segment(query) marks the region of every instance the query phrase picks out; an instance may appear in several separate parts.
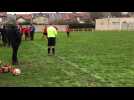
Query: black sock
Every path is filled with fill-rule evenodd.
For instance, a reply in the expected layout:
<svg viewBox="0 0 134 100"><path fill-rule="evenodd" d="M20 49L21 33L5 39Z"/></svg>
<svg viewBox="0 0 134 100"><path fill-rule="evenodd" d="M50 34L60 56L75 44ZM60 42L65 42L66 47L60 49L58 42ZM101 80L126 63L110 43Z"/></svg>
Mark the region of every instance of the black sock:
<svg viewBox="0 0 134 100"><path fill-rule="evenodd" d="M52 51L54 55L55 53L55 48L52 48Z"/></svg>
<svg viewBox="0 0 134 100"><path fill-rule="evenodd" d="M48 54L50 54L50 48L48 48Z"/></svg>

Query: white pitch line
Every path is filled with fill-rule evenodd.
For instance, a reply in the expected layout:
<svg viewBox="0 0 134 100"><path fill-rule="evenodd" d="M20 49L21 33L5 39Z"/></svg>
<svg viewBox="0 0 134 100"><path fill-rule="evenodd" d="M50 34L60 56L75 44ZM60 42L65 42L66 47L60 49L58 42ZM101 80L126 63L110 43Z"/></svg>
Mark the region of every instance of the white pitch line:
<svg viewBox="0 0 134 100"><path fill-rule="evenodd" d="M77 64L65 59L64 57L60 56L55 56L58 58L68 64L78 69L82 70L82 71L87 73L86 69L85 71L84 68L80 68L78 64L77 66ZM45 48L41 45L34 42L33 45L34 43L34 45L46 50L46 48Z"/></svg>
<svg viewBox="0 0 134 100"><path fill-rule="evenodd" d="M42 49L46 50L46 48L45 48L41 45L34 42L33 44L36 46L37 46ZM70 73L62 69L60 70L66 74L66 75L71 76L72 76Z"/></svg>
<svg viewBox="0 0 134 100"><path fill-rule="evenodd" d="M75 68L80 70L85 73L88 73L86 69L84 68L80 68L80 66L75 63L65 59L64 57L58 56L57 56L59 59L72 66L75 67Z"/></svg>
<svg viewBox="0 0 134 100"><path fill-rule="evenodd" d="M89 72L86 71L88 70L84 68L80 68L79 64L78 66L77 64L65 59L64 57L58 56L57 57L66 63L76 68L77 69L78 69L87 74L89 74ZM100 76L90 73L90 74L91 76L104 82L104 78L103 78Z"/></svg>
<svg viewBox="0 0 134 100"><path fill-rule="evenodd" d="M80 69L84 72L86 71L82 69L78 66L80 65L77 65L77 64L65 59L64 57L60 56L56 56L56 57L70 65L78 69ZM41 45L34 42L33 45L34 43L34 45L46 50L46 48L45 48Z"/></svg>
<svg viewBox="0 0 134 100"><path fill-rule="evenodd" d="M46 49L45 50L48 48L43 48L43 45L38 44L34 42L31 42L36 46L37 46L42 49Z"/></svg>
<svg viewBox="0 0 134 100"><path fill-rule="evenodd" d="M65 59L64 57L60 56L55 56L58 58L68 64L76 68L77 69L78 69L87 74L89 74L89 71L88 73L86 68L80 68L80 66L79 65L75 63ZM97 79L103 80L105 79L100 76L96 75L90 73L90 75L96 78ZM48 48L45 48L41 45L34 42L33 43L34 45L40 47L41 49L45 49L46 50Z"/></svg>

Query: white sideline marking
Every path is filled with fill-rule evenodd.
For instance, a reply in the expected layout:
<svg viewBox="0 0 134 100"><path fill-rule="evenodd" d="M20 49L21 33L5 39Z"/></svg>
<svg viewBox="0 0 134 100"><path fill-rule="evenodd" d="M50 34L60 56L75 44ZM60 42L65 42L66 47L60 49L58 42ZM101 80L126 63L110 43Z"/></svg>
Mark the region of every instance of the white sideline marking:
<svg viewBox="0 0 134 100"><path fill-rule="evenodd" d="M81 69L79 65L77 65L77 64L65 59L64 57L58 56L57 57L66 63L76 68L76 69L80 69L82 72L87 73L89 73L85 70L87 69L82 68Z"/></svg>
<svg viewBox="0 0 134 100"><path fill-rule="evenodd" d="M77 64L65 59L64 57L60 56L55 56L58 58L68 64L76 68L77 69L78 69L87 74L89 74L89 72L86 72L88 71L84 68L80 68L79 64L78 66ZM102 76L95 75L90 73L90 75L96 78L96 79L100 79L102 81L103 80L104 82L104 78L100 77ZM41 49L45 49L46 50L48 48L45 48L41 45L34 42L33 43L34 45L40 47ZM65 72L65 71L64 70L64 72Z"/></svg>
<svg viewBox="0 0 134 100"><path fill-rule="evenodd" d="M59 56L55 56L67 63L70 64L70 65L75 67L76 68L80 68L78 67L80 66L75 63L70 62L72 61L67 60L63 57ZM41 45L34 42L33 43L34 45L46 50L46 48L45 48Z"/></svg>
<svg viewBox="0 0 134 100"><path fill-rule="evenodd" d="M78 69L80 69L79 65L77 65L77 64L65 59L66 58L59 56L55 56L58 58L62 60L66 63ZM34 42L33 45L34 43L34 45L46 50L46 48L45 48L41 45Z"/></svg>
<svg viewBox="0 0 134 100"><path fill-rule="evenodd" d="M34 42L31 42L36 46L37 46L42 49L46 49L45 50L48 48L43 48L43 45L38 44Z"/></svg>

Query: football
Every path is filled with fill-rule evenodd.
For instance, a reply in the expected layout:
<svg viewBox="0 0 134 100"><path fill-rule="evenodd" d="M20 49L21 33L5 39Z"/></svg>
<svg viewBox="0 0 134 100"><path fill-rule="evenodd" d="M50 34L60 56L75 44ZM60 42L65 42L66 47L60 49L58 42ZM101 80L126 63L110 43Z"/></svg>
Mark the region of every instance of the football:
<svg viewBox="0 0 134 100"><path fill-rule="evenodd" d="M14 68L13 70L12 68L12 73L13 75L17 75L17 76L21 74L21 70L18 68Z"/></svg>

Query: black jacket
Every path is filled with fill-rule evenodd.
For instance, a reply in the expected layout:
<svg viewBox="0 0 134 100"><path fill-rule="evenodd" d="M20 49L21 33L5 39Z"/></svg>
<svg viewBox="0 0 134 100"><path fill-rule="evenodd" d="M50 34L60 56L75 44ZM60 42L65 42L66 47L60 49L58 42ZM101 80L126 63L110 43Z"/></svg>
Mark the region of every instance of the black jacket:
<svg viewBox="0 0 134 100"><path fill-rule="evenodd" d="M21 35L17 27L18 26L7 26L6 30L5 28L6 32L6 35L9 40L10 41L12 45L19 44L20 44L21 40Z"/></svg>

